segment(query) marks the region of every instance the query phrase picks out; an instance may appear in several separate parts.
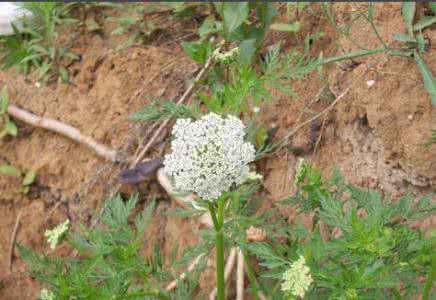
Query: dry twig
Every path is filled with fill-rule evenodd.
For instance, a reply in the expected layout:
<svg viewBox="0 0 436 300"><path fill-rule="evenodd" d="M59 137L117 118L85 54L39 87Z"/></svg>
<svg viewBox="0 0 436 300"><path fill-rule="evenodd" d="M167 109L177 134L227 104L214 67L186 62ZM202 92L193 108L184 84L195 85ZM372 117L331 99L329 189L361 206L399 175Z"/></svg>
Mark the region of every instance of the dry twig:
<svg viewBox="0 0 436 300"><path fill-rule="evenodd" d="M236 287L236 291L237 297L236 295L236 300L243 300L244 298L244 256L241 250L241 249L238 248L237 268Z"/></svg>
<svg viewBox="0 0 436 300"><path fill-rule="evenodd" d="M8 266L10 273L12 270L13 254L15 246L16 238L18 231L22 214L22 212L20 211L17 216L13 231L11 235L10 245L9 252L9 266Z"/></svg>
<svg viewBox="0 0 436 300"><path fill-rule="evenodd" d="M180 275L177 280L173 280L173 281L169 283L165 289L166 291L170 291L174 290L177 286L177 282L184 279L186 277L187 273L192 272L195 267L200 261L204 254L201 254L195 258L188 267L187 270Z"/></svg>
<svg viewBox="0 0 436 300"><path fill-rule="evenodd" d="M22 109L17 106L13 104L9 104L8 109L8 114L16 119L20 120L24 122L33 126L43 128L60 134L73 140L77 142L85 145L94 151L95 153L109 161L116 162L120 161L117 151L109 148L99 143L92 138L87 136L82 135L80 131L76 128L69 125L53 119L44 117L41 117Z"/></svg>

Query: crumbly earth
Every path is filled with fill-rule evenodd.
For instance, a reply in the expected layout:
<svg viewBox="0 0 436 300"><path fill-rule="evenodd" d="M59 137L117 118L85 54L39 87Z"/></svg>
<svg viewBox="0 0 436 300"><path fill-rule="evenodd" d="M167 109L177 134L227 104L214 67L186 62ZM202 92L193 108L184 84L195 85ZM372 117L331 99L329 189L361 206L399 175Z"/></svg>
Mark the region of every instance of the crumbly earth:
<svg viewBox="0 0 436 300"><path fill-rule="evenodd" d="M261 108L261 116L268 127L277 127L276 139L283 136L297 125L328 106L332 97L339 95L352 83L352 89L326 117L320 118L318 124L303 128L291 140L291 146L260 162L259 171L265 175L265 210L275 201L292 194L294 170L299 157L310 160L328 174L335 166L354 184L374 188L395 199L409 192L417 197L436 190L436 145L426 149L422 145L436 126L436 112L424 87L421 75L414 61L380 54L337 63L323 67L323 77L315 72L303 81L292 83L298 95L292 99L278 94L276 102ZM133 152L141 129L127 117L156 98L175 99L182 94L198 68L183 52L179 43L188 37L197 24L190 21L176 19L169 14L149 15L161 29L144 45L131 47L120 51L114 49L127 37L110 35L115 24L91 12L86 19L96 18L101 25L102 31L90 32L80 26L74 35L72 50L81 55L81 60L69 67L71 84L54 83L38 88L35 83L14 71L0 72L0 86L6 84L9 88L12 102L36 114L57 119L77 127L84 133L113 148L122 149L133 143ZM26 274L24 264L15 251L11 273L8 269L10 239L18 213L23 212L16 241L41 251L49 251L42 232L69 217L74 222L87 222L104 199L111 191L120 168L109 165L86 148L56 134L18 122L19 137L0 140L0 163L8 162L23 170L37 170L38 177L27 196L19 193L20 179L0 176L0 299L35 299L42 287ZM282 41L285 51L300 48L305 35L323 31L325 35L311 45L311 54L325 57L359 50L355 43L374 49L381 45L369 24L360 19L352 28L353 42L338 35L328 21L320 18L320 7L315 5L311 11L299 12L297 16L302 24L302 30L297 34L270 32L264 46ZM176 207L154 181L141 185L142 204L151 196L157 196L158 206L150 229L145 255L158 243L167 258L177 244L179 256L183 249L196 243L199 226L195 220L184 220L164 214ZM389 45L394 45L393 34L406 31L401 15L401 5L397 3L377 3L374 20L382 39ZM350 12L361 9L366 5L361 3L335 3L333 9L341 25L350 20ZM213 285L213 267L209 266L200 281L200 288L207 294ZM436 74L436 52L431 49L423 57ZM431 41L436 40L435 27L425 30L426 37ZM54 252L60 255L70 255L69 248L65 244ZM435 219L428 219L420 225L434 227L436 223ZM284 216L291 220L293 212L283 211ZM123 188L121 192L130 193L133 188ZM287 16L284 10L280 17L285 22ZM67 39L69 32L61 37ZM109 9L106 14L114 14Z"/></svg>

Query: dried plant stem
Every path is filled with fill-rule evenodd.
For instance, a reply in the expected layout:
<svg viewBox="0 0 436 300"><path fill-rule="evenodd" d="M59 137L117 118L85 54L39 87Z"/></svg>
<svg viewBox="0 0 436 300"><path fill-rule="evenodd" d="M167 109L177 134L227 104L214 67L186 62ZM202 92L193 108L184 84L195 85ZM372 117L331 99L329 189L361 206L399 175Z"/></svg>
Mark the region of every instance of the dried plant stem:
<svg viewBox="0 0 436 300"><path fill-rule="evenodd" d="M120 159L116 150L111 149L99 143L92 138L87 136L82 135L80 131L76 128L69 125L53 119L44 117L41 117L22 109L17 106L13 104L9 104L8 109L8 114L16 119L20 120L24 122L33 126L43 128L60 134L77 142L85 145L91 149L97 154L101 157L107 160L114 162L118 162Z"/></svg>
<svg viewBox="0 0 436 300"><path fill-rule="evenodd" d="M13 254L15 246L16 238L20 224L21 216L22 216L22 212L20 211L17 216L13 231L11 235L10 245L9 252L9 267L8 265L9 271L12 271Z"/></svg>
<svg viewBox="0 0 436 300"><path fill-rule="evenodd" d="M179 105L186 101L189 96L193 90L196 84L203 76L213 63L213 57L211 56L197 75L181 97L176 103ZM151 147L157 138L170 121L169 119L163 122L157 129L139 154L136 156L131 165L133 166L142 160L147 152Z"/></svg>
<svg viewBox="0 0 436 300"><path fill-rule="evenodd" d="M177 282L184 279L186 277L187 273L192 272L193 270L200 261L204 254L201 254L195 258L188 267L186 271L181 274L180 275L177 280L174 280L167 285L165 289L166 291L170 291L174 290L177 286Z"/></svg>
<svg viewBox="0 0 436 300"><path fill-rule="evenodd" d="M236 292L237 296L236 295L236 300L243 300L244 298L244 256L241 250L241 249L238 248L237 268L236 288Z"/></svg>
<svg viewBox="0 0 436 300"><path fill-rule="evenodd" d="M352 86L350 86L342 93L324 110L302 123L295 127L291 132L287 133L279 143L277 149L278 150L282 148L288 144L289 142L289 138L292 136L302 128L310 123L326 114L335 107L335 106L340 100L346 96L351 89Z"/></svg>
<svg viewBox="0 0 436 300"><path fill-rule="evenodd" d="M289 144L289 138L292 136L302 128L307 125L311 123L313 121L325 115L335 107L337 103L345 97L349 92L352 88L355 82L360 82L360 80L366 73L369 68L369 66L358 78L354 79L352 83L339 95L336 98L327 108L304 122L295 127L293 130L288 133L276 144L274 148L275 150L279 150L283 148L285 146Z"/></svg>

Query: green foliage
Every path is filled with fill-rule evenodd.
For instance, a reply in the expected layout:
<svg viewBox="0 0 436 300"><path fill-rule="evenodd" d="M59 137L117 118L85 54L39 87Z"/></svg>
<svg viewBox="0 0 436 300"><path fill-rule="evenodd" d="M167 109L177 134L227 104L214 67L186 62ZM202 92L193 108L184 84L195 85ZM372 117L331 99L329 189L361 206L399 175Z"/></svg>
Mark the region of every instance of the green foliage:
<svg viewBox="0 0 436 300"><path fill-rule="evenodd" d="M146 5L133 3L129 3L118 6L118 10L124 10L123 15L117 18L112 18L117 22L117 26L112 32L113 35L119 35L128 34L129 38L124 42L117 46L116 50L122 50L136 44L144 44L151 36L156 29L157 29L153 23L145 18L144 17L144 13L154 11L155 7L152 5Z"/></svg>
<svg viewBox="0 0 436 300"><path fill-rule="evenodd" d="M182 42L181 45L186 54L193 60L201 64L205 64L207 60L212 53L213 49L213 46L211 42L203 41L204 42L199 41L195 41L197 42Z"/></svg>
<svg viewBox="0 0 436 300"><path fill-rule="evenodd" d="M240 57L244 59L246 64L250 63L255 53L262 43L266 32L272 22L274 17L277 13L273 3L239 2L215 2L214 6L220 18L216 19L214 15L207 17L199 29L199 34L202 41L212 34L218 34L223 37L226 42L236 42L241 50Z"/></svg>
<svg viewBox="0 0 436 300"><path fill-rule="evenodd" d="M118 196L106 202L104 212L101 218L102 226L92 229L82 228L82 232L70 235L69 239L71 246L80 253L78 258L68 257L64 259L36 253L22 246L19 247L20 253L28 265L33 276L53 292L57 299L171 299L159 287L153 276L158 276L160 265L157 259L150 263L145 262L139 251L144 243L143 237L154 210L154 201L135 218L133 229L130 225L129 217L137 202L138 197L133 197L125 202Z"/></svg>
<svg viewBox="0 0 436 300"><path fill-rule="evenodd" d="M7 37L1 37L2 50L5 54L0 62L3 69L8 69L16 65L21 72L28 73L32 68L38 70L38 79L45 82L59 75L64 81L68 81L68 73L65 67L63 67L63 62L76 60L80 58L67 50L67 48L58 45L57 39L58 35L57 28L61 25L73 24L75 20L67 17L68 11L68 5L54 2L25 2L20 5L32 13L33 17L29 19L23 19L23 28L19 30L14 26L14 30L15 34Z"/></svg>
<svg viewBox="0 0 436 300"><path fill-rule="evenodd" d="M201 112L199 106L195 104L189 106L181 104L177 104L171 101L164 101L156 100L152 104L145 106L139 111L131 116L129 120L138 121L162 121L167 119L176 118L191 118L196 119L201 116Z"/></svg>
<svg viewBox="0 0 436 300"><path fill-rule="evenodd" d="M264 243L254 244L249 247L250 252L259 257L262 266L273 271L268 276L278 279L287 268L288 262L293 261L301 254L305 257L314 281L305 299L415 299L418 292L425 288L419 278L430 274L432 267L432 257L436 243L435 237L427 237L421 230L412 230L406 221L413 219L420 219L436 210L431 196L422 198L415 206L410 195L404 196L395 203L383 198L375 191L361 189L346 183L338 173L329 181L324 181L316 169L307 164L298 183L299 191L292 201L302 211L313 213L313 231L306 230L298 223L291 226L288 242L281 245L274 244L274 248ZM326 224L329 238L327 239L320 234L320 222Z"/></svg>
<svg viewBox="0 0 436 300"><path fill-rule="evenodd" d="M4 86L1 91L0 94L0 139L8 135L12 136L16 136L18 134L18 130L16 125L15 124L12 120L11 121L8 114L9 98L8 91L6 86Z"/></svg>
<svg viewBox="0 0 436 300"><path fill-rule="evenodd" d="M432 130L431 133L431 137L426 141L425 146L428 147L433 146L431 145L436 144L436 130Z"/></svg>

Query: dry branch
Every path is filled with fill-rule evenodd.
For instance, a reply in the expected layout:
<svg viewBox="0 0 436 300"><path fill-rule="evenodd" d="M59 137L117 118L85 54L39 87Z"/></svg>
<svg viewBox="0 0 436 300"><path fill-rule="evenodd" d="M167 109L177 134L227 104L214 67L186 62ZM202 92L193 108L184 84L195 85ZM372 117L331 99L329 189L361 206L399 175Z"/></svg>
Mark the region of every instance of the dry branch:
<svg viewBox="0 0 436 300"><path fill-rule="evenodd" d="M237 267L236 287L236 300L243 300L244 298L244 256L241 250L241 249L238 248Z"/></svg>
<svg viewBox="0 0 436 300"><path fill-rule="evenodd" d="M17 106L13 104L9 104L8 109L8 114L16 119L31 125L37 127L43 128L60 134L77 142L85 145L91 149L97 154L107 160L114 162L118 162L120 159L116 150L111 149L99 143L92 138L87 136L82 135L80 131L76 128L69 125L53 119L44 117L41 117L22 109Z"/></svg>
<svg viewBox="0 0 436 300"><path fill-rule="evenodd" d="M204 255L205 254L201 254L195 258L188 267L186 271L181 274L177 280L173 280L173 281L169 283L165 289L166 291L170 291L174 290L177 286L177 282L184 279L186 277L187 273L192 272L195 267L200 261L200 260Z"/></svg>
<svg viewBox="0 0 436 300"><path fill-rule="evenodd" d="M22 212L20 211L17 216L13 231L11 235L10 245L9 252L9 267L8 265L9 271L12 271L13 254L15 246L16 239L17 233L20 225L21 215L22 217Z"/></svg>

